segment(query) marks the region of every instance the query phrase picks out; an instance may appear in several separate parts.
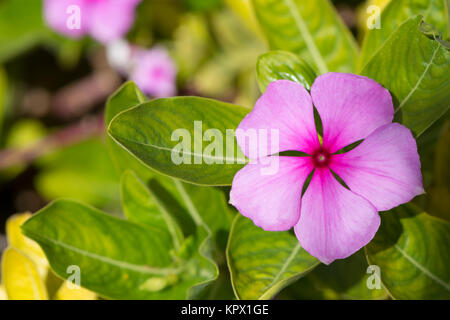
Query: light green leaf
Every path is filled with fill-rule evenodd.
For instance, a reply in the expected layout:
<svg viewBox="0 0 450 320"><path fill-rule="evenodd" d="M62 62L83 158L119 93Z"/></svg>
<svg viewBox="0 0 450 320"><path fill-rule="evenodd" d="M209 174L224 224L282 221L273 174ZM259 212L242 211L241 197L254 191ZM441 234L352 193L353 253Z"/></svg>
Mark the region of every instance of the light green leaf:
<svg viewBox="0 0 450 320"><path fill-rule="evenodd" d="M444 34L444 40L447 35L447 21L445 5L446 0L396 0L390 2L382 12L380 18L380 29L375 28L369 31L365 36L359 61L360 71L364 66L377 52L384 43L396 30L400 26L407 20L417 15L421 15L426 22L433 25Z"/></svg>
<svg viewBox="0 0 450 320"><path fill-rule="evenodd" d="M210 188L192 187L197 188L195 198L190 191L189 186L174 179L163 177L150 180L147 187L130 171L126 171L122 178L122 195L124 211L129 219L146 225L159 227L170 233L176 253L176 259L180 259L185 277L185 297L194 298L201 290L218 276L218 268L212 257L213 246L212 239L213 233L203 219L214 216L216 223L224 220L220 210L214 211L218 206L214 192L218 192ZM171 284L179 286L173 277L163 277L161 278L153 278L147 281L142 287L154 292L160 285L164 287ZM164 185L160 181L169 186L169 190L166 190ZM208 202L199 202L204 200L209 195Z"/></svg>
<svg viewBox="0 0 450 320"><path fill-rule="evenodd" d="M264 93L269 83L278 80L288 80L300 83L309 91L316 77L314 70L304 61L297 56L289 52L281 51L271 51L260 56L257 63L257 71L258 81L261 91Z"/></svg>
<svg viewBox="0 0 450 320"><path fill-rule="evenodd" d="M263 31L268 39L271 49L290 51L305 59L320 75L329 71L346 72L355 72L357 56L357 47L354 39L339 17L335 10L328 0L305 1L301 0L253 0L254 9Z"/></svg>
<svg viewBox="0 0 450 320"><path fill-rule="evenodd" d="M450 54L438 41L430 39L419 31L421 17L415 17L404 23L383 45L362 71L361 74L377 81L390 91L393 97L396 115L396 119L400 121L418 136L424 132L431 124L439 118L449 109L450 93Z"/></svg>
<svg viewBox="0 0 450 320"><path fill-rule="evenodd" d="M73 266L79 266L81 286L96 292L105 297L120 299L131 299L180 298L184 296L184 291L173 286L156 293L140 288L145 282L154 277L172 276L177 275L182 271L174 265L170 254L171 246L170 234L164 230L142 226L107 215L95 209L73 201L61 200L54 202L37 213L23 225L22 229L25 235L38 242L44 251L53 270L61 277L66 279L74 273L67 268Z"/></svg>
<svg viewBox="0 0 450 320"><path fill-rule="evenodd" d="M308 254L300 245L296 237L288 232L267 232L255 226L250 219L238 215L233 224L229 237L227 252L227 259L234 291L238 299L270 299L285 287L306 274L319 264L318 260Z"/></svg>
<svg viewBox="0 0 450 320"><path fill-rule="evenodd" d="M234 138L234 130L249 110L241 107L205 98L191 97L178 97L153 100L121 113L111 121L108 132L111 137L144 163L158 172L193 183L205 185L230 185L235 173L242 168L245 163L245 159Z"/></svg>
<svg viewBox="0 0 450 320"><path fill-rule="evenodd" d="M369 263L380 267L382 281L385 287L392 297L398 299L450 299L450 272L448 266L450 259L450 253L448 249L450 244L450 224L443 220L433 217L422 211L416 206L410 203L396 208L382 215L381 227L370 244L365 247Z"/></svg>

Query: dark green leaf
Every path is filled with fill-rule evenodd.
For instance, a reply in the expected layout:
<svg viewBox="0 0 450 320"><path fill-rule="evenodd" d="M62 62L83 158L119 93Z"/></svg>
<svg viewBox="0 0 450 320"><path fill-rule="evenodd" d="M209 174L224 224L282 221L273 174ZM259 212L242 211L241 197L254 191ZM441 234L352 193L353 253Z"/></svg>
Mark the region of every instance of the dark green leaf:
<svg viewBox="0 0 450 320"><path fill-rule="evenodd" d="M395 33L388 39L364 68L362 74L377 81L390 91L393 96L396 113L396 118L409 128L418 136L424 132L430 125L444 114L449 109L450 91L450 53L438 41L430 39L419 30L421 18L417 17L409 20L399 27Z"/></svg>
<svg viewBox="0 0 450 320"><path fill-rule="evenodd" d="M177 97L175 98L158 99L140 105L116 116L109 125L108 132L111 137L144 163L153 169L161 173L193 183L205 185L230 185L235 173L243 167L245 159L237 145L234 135L235 129L249 110L241 107L205 98L191 97Z"/></svg>
<svg viewBox="0 0 450 320"><path fill-rule="evenodd" d="M365 247L369 263L380 267L382 281L388 292L396 299L450 299L450 272L448 266L450 259L450 253L448 249L450 244L450 224L443 220L433 217L422 211L413 204L407 204L396 208L382 215L381 227L370 244Z"/></svg>
<svg viewBox="0 0 450 320"><path fill-rule="evenodd" d="M445 39L447 35L447 20L445 6L446 0L396 0L390 2L382 12L380 19L380 28L368 31L363 43L359 66L361 70L367 62L373 57L384 43L396 30L400 26L407 20L417 15L422 15L424 20L430 24L434 25L437 29L443 33Z"/></svg>
<svg viewBox="0 0 450 320"><path fill-rule="evenodd" d="M119 113L135 106L147 100L145 96L133 82L127 82L112 95L107 101L105 111L105 116L106 128L113 118ZM113 162L120 174L129 169L135 172L142 180L146 182L154 176L154 172L140 162L121 146L107 135L107 142L108 150Z"/></svg>
<svg viewBox="0 0 450 320"><path fill-rule="evenodd" d="M255 226L251 220L238 214L233 224L229 237L227 252L227 260L236 297L240 299L270 299L285 287L306 274L319 264L318 260L308 254L300 245L296 237L288 232L267 232Z"/></svg>

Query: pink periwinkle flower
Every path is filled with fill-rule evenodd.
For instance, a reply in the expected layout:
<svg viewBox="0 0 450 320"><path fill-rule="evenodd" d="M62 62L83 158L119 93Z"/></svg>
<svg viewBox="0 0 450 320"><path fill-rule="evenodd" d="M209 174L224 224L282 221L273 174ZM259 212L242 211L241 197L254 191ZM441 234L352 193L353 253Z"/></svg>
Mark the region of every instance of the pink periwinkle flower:
<svg viewBox="0 0 450 320"><path fill-rule="evenodd" d="M49 26L60 33L70 37L81 37L88 34L100 42L104 43L108 43L124 36L133 25L135 17L135 9L142 0L44 0L44 16Z"/></svg>
<svg viewBox="0 0 450 320"><path fill-rule="evenodd" d="M141 50L132 54L134 63L133 64L133 69L130 76L130 79L135 82L142 91L157 98L174 96L176 93L176 83L177 69L174 62L167 51L161 47L156 47L149 50Z"/></svg>
<svg viewBox="0 0 450 320"><path fill-rule="evenodd" d="M415 140L409 129L398 123L392 123L394 112L392 99L388 91L371 79L352 74L329 73L318 77L311 88L311 96L302 85L286 80L275 81L268 86L267 90L257 102L252 112L245 117L236 133L238 143L246 156L258 154L254 149L259 145L246 145L244 132L249 129L278 130L279 136L278 152L299 150L310 155L302 157L279 156L279 168L276 174L268 176L261 173L262 160L247 165L234 176L229 201L245 216L253 220L256 225L268 231L284 231L293 228L302 247L325 264L350 256L371 241L380 225L379 211L385 211L409 201L423 192L420 161ZM314 122L313 103L319 113L323 126L323 139L320 143ZM357 147L345 153L338 151L360 140L364 140ZM306 178L314 171L312 178L303 196L302 191ZM336 173L350 189L345 188L334 176L332 172ZM260 150L258 160L273 156L268 152L263 155ZM270 146L265 150L274 150Z"/></svg>

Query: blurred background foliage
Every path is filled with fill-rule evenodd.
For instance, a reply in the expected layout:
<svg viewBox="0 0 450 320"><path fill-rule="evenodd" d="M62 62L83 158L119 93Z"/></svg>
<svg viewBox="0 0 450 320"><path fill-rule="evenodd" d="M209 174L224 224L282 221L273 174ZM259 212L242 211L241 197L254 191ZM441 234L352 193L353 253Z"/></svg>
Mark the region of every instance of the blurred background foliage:
<svg viewBox="0 0 450 320"><path fill-rule="evenodd" d="M42 19L42 0L0 0L0 247L0 253L7 245L5 229L6 219L18 212L34 212L56 198L74 198L115 214L119 214L119 178L107 153L103 124L103 110L106 98L120 86L124 79L108 66L103 47L89 38L73 40L58 35L49 29ZM128 36L128 41L144 47L151 47L157 44L165 46L178 66L178 95L195 95L215 98L251 108L260 94L256 80L255 67L257 57L268 50L250 6L250 0L144 0L139 7L136 21ZM450 119L448 112L417 140L421 157L425 187L428 196L421 196L414 200L430 213L450 221L450 148ZM298 285L289 287L280 294L280 298L352 298L351 294L359 290L364 281L357 275L353 278L339 277L355 264L358 271L365 261L359 253L349 261L332 264L332 269L322 266L300 281ZM335 0L335 5L339 14L360 42L366 30L367 6L374 4L384 7L390 0ZM11 259L27 259L11 251ZM387 298L384 294L373 298ZM8 221L24 218L19 216Z"/></svg>

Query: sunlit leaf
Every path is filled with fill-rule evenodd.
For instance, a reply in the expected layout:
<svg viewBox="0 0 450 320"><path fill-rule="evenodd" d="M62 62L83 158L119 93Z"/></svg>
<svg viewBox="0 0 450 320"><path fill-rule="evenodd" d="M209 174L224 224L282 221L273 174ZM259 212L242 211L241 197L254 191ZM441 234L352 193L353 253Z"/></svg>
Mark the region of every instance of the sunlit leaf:
<svg viewBox="0 0 450 320"><path fill-rule="evenodd" d="M290 51L305 59L320 75L329 71L346 72L354 72L356 66L357 52L358 52L356 43L349 31L340 19L333 6L326 0L307 1L301 0L253 0L254 8L263 31L268 39L271 49Z"/></svg>
<svg viewBox="0 0 450 320"><path fill-rule="evenodd" d="M155 293L144 289L142 285L151 278L176 275L181 271L172 264L170 234L163 230L143 226L107 215L97 210L74 201L60 200L49 205L36 214L23 225L22 229L25 235L38 242L46 254L52 268L60 277L67 279L71 276L77 276L74 272L79 271L80 285L105 297L121 299L155 299ZM156 293L158 298L172 298L181 297L178 287L172 287L165 291Z"/></svg>
<svg viewBox="0 0 450 320"><path fill-rule="evenodd" d="M260 56L257 63L257 72L259 85L262 92L265 91L269 83L278 80L288 80L297 82L303 85L309 91L316 77L316 74L308 64L297 56L291 53L283 51L271 51Z"/></svg>

